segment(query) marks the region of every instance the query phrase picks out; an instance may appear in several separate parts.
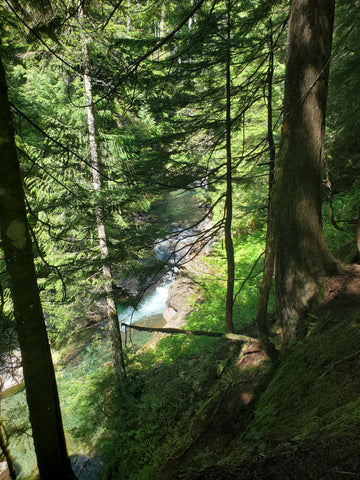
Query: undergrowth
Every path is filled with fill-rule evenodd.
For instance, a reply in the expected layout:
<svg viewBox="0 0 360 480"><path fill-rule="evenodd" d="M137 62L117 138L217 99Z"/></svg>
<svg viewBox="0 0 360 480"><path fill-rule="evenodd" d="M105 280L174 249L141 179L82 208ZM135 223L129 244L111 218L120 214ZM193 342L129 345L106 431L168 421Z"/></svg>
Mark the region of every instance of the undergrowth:
<svg viewBox="0 0 360 480"><path fill-rule="evenodd" d="M200 474L192 478L218 479L222 478L247 479L254 478L301 479L311 479L358 478L360 471L359 453L360 449L360 404L359 400L360 382L357 372L360 366L360 318L358 312L350 315L345 320L339 321L339 314L334 313L318 319L319 323L303 342L297 344L283 354L278 367L269 383L254 406L253 417L244 432L239 434L229 450L228 455L204 476ZM220 475L228 471L228 477Z"/></svg>

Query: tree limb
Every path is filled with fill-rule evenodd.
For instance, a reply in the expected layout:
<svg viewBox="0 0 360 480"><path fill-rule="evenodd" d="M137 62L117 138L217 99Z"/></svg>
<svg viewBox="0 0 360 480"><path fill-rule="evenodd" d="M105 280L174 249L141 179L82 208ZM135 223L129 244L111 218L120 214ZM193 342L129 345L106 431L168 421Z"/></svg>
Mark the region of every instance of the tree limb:
<svg viewBox="0 0 360 480"><path fill-rule="evenodd" d="M246 342L250 342L257 341L257 339L243 335L207 331L189 330L174 328L147 327L135 325L130 325L126 323L121 323L121 327L130 328L135 330L151 332L155 332L171 334L180 334L200 336L204 336L222 338L233 341Z"/></svg>

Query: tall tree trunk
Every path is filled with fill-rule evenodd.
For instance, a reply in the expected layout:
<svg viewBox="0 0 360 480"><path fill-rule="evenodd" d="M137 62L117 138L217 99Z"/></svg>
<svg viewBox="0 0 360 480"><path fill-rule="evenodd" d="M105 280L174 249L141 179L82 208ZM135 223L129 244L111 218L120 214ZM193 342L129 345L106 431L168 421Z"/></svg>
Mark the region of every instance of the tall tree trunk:
<svg viewBox="0 0 360 480"><path fill-rule="evenodd" d="M226 190L225 217L225 246L227 261L227 279L226 302L225 312L226 314L226 329L228 333L234 333L233 315L234 293L235 269L234 250L232 236L232 218L233 214L232 193L232 163L231 140L231 131L232 127L231 112L231 48L230 44L231 38L231 9L230 0L227 0L227 39L226 62L226 117L225 121L226 127Z"/></svg>
<svg viewBox="0 0 360 480"><path fill-rule="evenodd" d="M127 0L127 11L126 9L127 14L126 25L126 29L127 33L129 33L131 28L131 18L129 13L131 6L131 0Z"/></svg>
<svg viewBox="0 0 360 480"><path fill-rule="evenodd" d="M327 95L328 77L334 16L335 0L292 0L291 4L287 43L288 49L285 78L284 117L276 183L276 271L275 280L277 308L285 339L302 338L307 332L306 312L311 303L318 301L324 295L325 277L339 272L341 268L340 264L330 253L325 242L321 226L321 174Z"/></svg>
<svg viewBox="0 0 360 480"><path fill-rule="evenodd" d="M21 351L27 400L38 466L42 480L75 479L67 453L55 376L42 308L40 301L33 257L32 244L25 209L24 194L15 143L4 68L0 57L0 218L0 224L2 243L8 273L10 277L17 333Z"/></svg>
<svg viewBox="0 0 360 480"><path fill-rule="evenodd" d="M259 339L263 347L270 357L275 357L275 348L270 341L268 324L267 319L268 305L274 269L275 251L274 224L272 200L272 191L274 178L275 162L275 144L273 134L273 122L272 101L273 65L274 61L273 48L272 23L270 19L269 52L269 62L267 80L268 97L267 100L267 125L268 135L269 157L268 197L268 202L267 225L265 254L263 275L259 293L259 297L256 320Z"/></svg>
<svg viewBox="0 0 360 480"><path fill-rule="evenodd" d="M101 206L98 202L95 209L101 257L104 263L102 267L106 293L107 313L112 353L112 361L116 379L119 381L122 375L125 375L125 364L124 360L121 334L113 292L111 267L108 260L109 254L106 234L103 216L103 211ZM89 55L87 45L85 42L83 46L84 66L84 84L87 106L87 118L89 137L91 165L92 165L93 187L97 195L101 192L101 181L99 167L93 106L92 86L91 81L89 63ZM84 15L81 3L79 3L79 15L81 19Z"/></svg>
<svg viewBox="0 0 360 480"><path fill-rule="evenodd" d="M156 38L161 40L162 39L164 34L165 18L165 4L163 3L162 2L161 7L160 19L159 21L156 19L154 20L155 24L155 36ZM158 49L156 55L157 60L160 61L161 49Z"/></svg>

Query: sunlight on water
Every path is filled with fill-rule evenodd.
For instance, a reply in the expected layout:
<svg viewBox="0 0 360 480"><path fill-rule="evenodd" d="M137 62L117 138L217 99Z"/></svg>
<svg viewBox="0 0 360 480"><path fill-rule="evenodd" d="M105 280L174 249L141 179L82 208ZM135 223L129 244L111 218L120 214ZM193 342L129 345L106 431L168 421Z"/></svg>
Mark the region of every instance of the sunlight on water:
<svg viewBox="0 0 360 480"><path fill-rule="evenodd" d="M118 315L120 322L133 323L138 322L141 318L154 315L159 314L166 308L166 302L168 294L168 291L173 281L173 277L166 282L166 283L159 286L150 294L146 295L144 299L140 302L136 310L132 307L123 308L118 310Z"/></svg>

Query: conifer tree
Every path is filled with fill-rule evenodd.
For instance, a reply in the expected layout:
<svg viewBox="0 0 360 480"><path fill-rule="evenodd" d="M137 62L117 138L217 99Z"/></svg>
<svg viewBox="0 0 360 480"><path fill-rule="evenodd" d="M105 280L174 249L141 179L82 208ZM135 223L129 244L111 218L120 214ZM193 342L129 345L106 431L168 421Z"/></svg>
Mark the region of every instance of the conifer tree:
<svg viewBox="0 0 360 480"><path fill-rule="evenodd" d="M267 139L269 150L268 200L267 211L267 226L263 275L259 291L259 298L257 310L256 321L259 339L263 347L271 358L276 355L275 348L270 342L269 336L268 319L268 306L274 268L275 252L275 247L274 243L275 239L274 224L273 197L273 188L276 152L273 130L273 88L274 66L274 41L272 27L272 20L271 16L268 22L269 30L268 43L269 53L269 57L267 81Z"/></svg>
<svg viewBox="0 0 360 480"><path fill-rule="evenodd" d="M327 91L335 4L335 0L292 0L288 30L288 56L286 65L283 124L276 185L276 293L277 309L284 335L287 340L302 338L307 332L306 313L311 304L318 302L325 294L326 286L326 277L342 273L346 269L330 252L325 242L321 224L321 169L324 152L324 134L327 98Z"/></svg>
<svg viewBox="0 0 360 480"><path fill-rule="evenodd" d="M11 281L11 288L14 307L17 334L21 350L27 400L36 454L41 478L45 480L75 479L67 453L54 370L36 278L30 233L26 214L20 170L15 143L4 68L0 57L0 128L1 134L0 151L0 224L2 244L8 273Z"/></svg>
<svg viewBox="0 0 360 480"><path fill-rule="evenodd" d="M125 366L123 354L122 341L116 306L113 292L111 267L109 263L109 252L107 238L104 221L104 211L98 202L95 207L96 220L101 253L101 257L104 263L102 269L105 282L107 313L112 351L113 366L116 379L119 381L120 377L125 374ZM95 121L93 109L93 100L90 70L89 51L85 40L83 37L84 74L83 76L87 105L87 118L89 135L90 153L93 181L94 191L95 195L101 194L101 181L98 158L98 151L96 137ZM82 20L84 16L82 5L79 2L79 19Z"/></svg>
<svg viewBox="0 0 360 480"><path fill-rule="evenodd" d="M226 39L227 43L226 50L226 103L225 127L226 131L226 188L225 211L225 223L224 227L225 243L227 262L227 280L225 313L226 321L226 330L230 333L234 333L233 313L234 293L235 271L234 249L232 237L232 226L233 206L232 191L233 187L232 182L232 171L233 167L232 158L232 147L231 140L232 130L231 107L231 38L231 0L226 0Z"/></svg>

